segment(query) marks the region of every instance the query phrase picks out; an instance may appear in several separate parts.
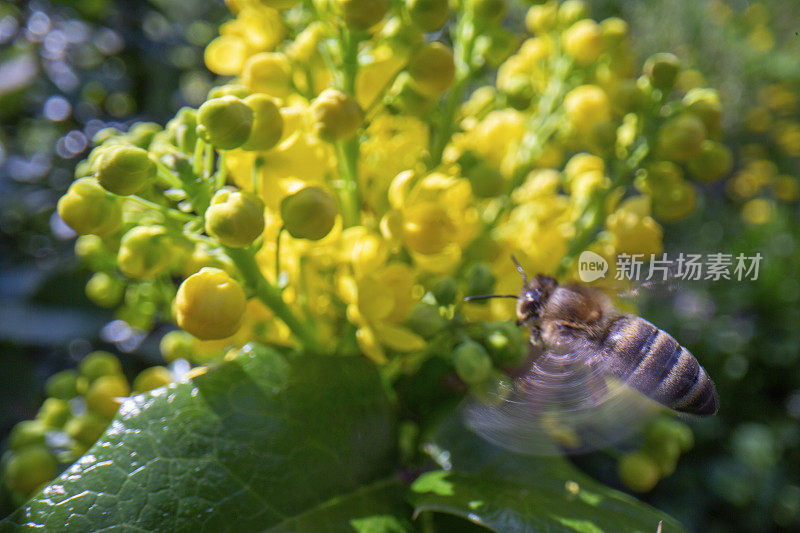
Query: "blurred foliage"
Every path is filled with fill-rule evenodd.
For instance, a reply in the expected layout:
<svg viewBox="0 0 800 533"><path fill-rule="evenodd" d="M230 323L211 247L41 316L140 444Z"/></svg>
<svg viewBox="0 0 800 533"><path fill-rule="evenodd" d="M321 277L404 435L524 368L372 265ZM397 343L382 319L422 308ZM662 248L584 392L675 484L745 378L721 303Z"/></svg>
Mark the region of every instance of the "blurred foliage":
<svg viewBox="0 0 800 533"><path fill-rule="evenodd" d="M800 80L799 47L800 9L790 0L757 2L600 0L592 5L596 16L622 15L630 22L636 49L643 57L667 49L707 76L707 84L720 89L726 109L726 136L736 149L737 168L727 183L705 186L698 200L704 208L684 220L666 226L665 251L764 254L761 276L753 282L692 283L640 305L641 314L675 336L696 355L716 381L722 408L716 417L694 423L696 446L680 458L674 472L641 498L682 521L693 530L722 531L796 530L800 525L800 371L800 307L800 229L797 205L798 141L792 140L800 115L796 101ZM93 134L110 124L124 130L132 119L164 122L181 104L199 105L213 81L202 65L202 48L212 38L224 12L218 3L154 1L150 3L96 0L80 2L4 2L0 4L0 214L0 350L0 374L14 379L0 388L0 439L19 419L32 418L47 376L72 365L92 349L125 338L124 350L135 350L143 356L122 357L127 374L157 361L154 347L106 327L103 340L93 334L108 317L90 310L82 291L87 274L76 267L62 239L63 230L50 221L55 201L72 179L73 164L84 155ZM575 461L603 482L621 487L614 458L596 453ZM435 397L419 394L420 411L437 402ZM0 517L14 507L0 495ZM45 333L37 325L46 320L52 327ZM25 320L9 321L25 309Z"/></svg>

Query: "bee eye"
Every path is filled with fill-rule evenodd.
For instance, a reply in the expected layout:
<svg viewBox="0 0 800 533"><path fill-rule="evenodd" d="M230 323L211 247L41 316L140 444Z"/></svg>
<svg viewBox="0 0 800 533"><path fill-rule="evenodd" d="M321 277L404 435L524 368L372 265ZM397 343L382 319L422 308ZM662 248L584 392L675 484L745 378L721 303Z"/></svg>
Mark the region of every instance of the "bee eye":
<svg viewBox="0 0 800 533"><path fill-rule="evenodd" d="M528 291L527 290L526 299L531 300L538 300L541 295L541 290L539 289L532 289Z"/></svg>

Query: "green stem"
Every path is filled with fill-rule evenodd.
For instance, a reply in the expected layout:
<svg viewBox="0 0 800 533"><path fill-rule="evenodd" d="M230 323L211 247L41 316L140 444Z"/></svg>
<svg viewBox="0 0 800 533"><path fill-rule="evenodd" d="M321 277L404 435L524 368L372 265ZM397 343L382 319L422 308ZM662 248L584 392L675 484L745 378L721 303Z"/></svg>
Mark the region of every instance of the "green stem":
<svg viewBox="0 0 800 533"><path fill-rule="evenodd" d="M246 284L253 292L255 296L274 312L276 316L286 324L305 349L313 353L322 353L322 348L312 328L296 316L292 310L284 301L280 290L268 282L263 276L253 254L247 249L239 249L224 247L226 253L236 266Z"/></svg>
<svg viewBox="0 0 800 533"><path fill-rule="evenodd" d="M227 150L221 150L219 153L218 166L217 171L215 177L215 189L219 189L224 187L227 181L227 166L226 162L227 158Z"/></svg>
<svg viewBox="0 0 800 533"><path fill-rule="evenodd" d="M136 203L148 208L156 211L162 214L166 217L171 218L180 222L188 222L198 220L198 217L173 209L161 205L137 196L131 195L126 198L126 200Z"/></svg>
<svg viewBox="0 0 800 533"><path fill-rule="evenodd" d="M439 120L438 128L434 131L433 142L430 153L429 168L435 168L441 163L444 151L456 129L455 118L458 107L461 102L466 85L473 73L472 57L476 34L471 10L467 10L457 21L454 42L454 58L456 69L455 79L450 89Z"/></svg>
<svg viewBox="0 0 800 533"><path fill-rule="evenodd" d="M334 184L339 201L343 222L345 228L357 225L360 221L360 201L358 183L358 167L359 149L358 140L354 139L336 142L336 148L337 158L340 176L340 180Z"/></svg>
<svg viewBox="0 0 800 533"><path fill-rule="evenodd" d="M361 207L358 180L359 141L357 136L351 139L339 141L335 145L340 176L335 187L345 228L359 224ZM339 70L340 84L343 91L355 97L355 87L358 68L358 49L360 41L359 36L343 28L340 34L340 43L342 50L342 63Z"/></svg>
<svg viewBox="0 0 800 533"><path fill-rule="evenodd" d="M280 258L281 238L285 230L285 226L282 226L279 231L276 240L275 263L275 280L277 284L280 276Z"/></svg>
<svg viewBox="0 0 800 533"><path fill-rule="evenodd" d="M157 172L157 179L165 185L169 187L176 188L181 188L182 184L179 178L167 167L159 161L155 161Z"/></svg>
<svg viewBox="0 0 800 533"><path fill-rule="evenodd" d="M606 202L610 194L615 190L621 187L627 188L633 178L633 174L648 153L648 146L645 141L635 149L628 158L621 162L616 168L609 187L597 191L584 207L576 222L577 228L575 237L570 241L567 252L563 258L556 272L556 277L560 277L565 274L577 256L583 251L594 241L597 230L604 223L606 215Z"/></svg>

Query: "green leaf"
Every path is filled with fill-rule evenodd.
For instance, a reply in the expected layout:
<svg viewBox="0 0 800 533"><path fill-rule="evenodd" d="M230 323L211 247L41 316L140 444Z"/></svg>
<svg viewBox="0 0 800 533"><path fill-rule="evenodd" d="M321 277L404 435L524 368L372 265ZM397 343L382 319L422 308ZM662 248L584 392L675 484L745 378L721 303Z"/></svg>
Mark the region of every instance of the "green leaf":
<svg viewBox="0 0 800 533"><path fill-rule="evenodd" d="M408 498L417 514L427 511L454 514L497 532L520 532L557 531L591 533L610 531L643 532L654 533L660 521L664 532L685 531L678 522L630 496L610 489L582 473L561 456L539 456L514 454L489 444L470 432L456 419L447 419L425 446L433 458L447 469L429 472L419 477L412 485Z"/></svg>
<svg viewBox="0 0 800 533"><path fill-rule="evenodd" d="M351 520L367 520L374 515L394 516L404 505L398 488L391 481L364 489L364 485L387 479L395 470L395 418L374 367L361 358L303 357L286 359L273 351L258 349L241 355L187 382L126 400L105 435L77 462L0 526L0 530L29 526L53 530L97 531L113 527L129 530L174 531L270 530L325 531L323 525ZM359 531L357 521L349 530ZM409 516L407 507L399 516Z"/></svg>

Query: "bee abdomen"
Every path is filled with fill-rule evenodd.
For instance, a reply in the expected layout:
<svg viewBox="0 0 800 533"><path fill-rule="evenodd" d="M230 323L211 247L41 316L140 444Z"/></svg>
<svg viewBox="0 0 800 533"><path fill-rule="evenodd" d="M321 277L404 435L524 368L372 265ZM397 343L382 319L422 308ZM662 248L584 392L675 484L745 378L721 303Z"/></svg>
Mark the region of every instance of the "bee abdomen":
<svg viewBox="0 0 800 533"><path fill-rule="evenodd" d="M607 351L611 373L617 378L656 401L675 410L700 415L714 414L719 406L714 386L707 374L690 352L678 344L674 338L642 318L633 316L623 316L613 322L604 341L604 347Z"/></svg>

